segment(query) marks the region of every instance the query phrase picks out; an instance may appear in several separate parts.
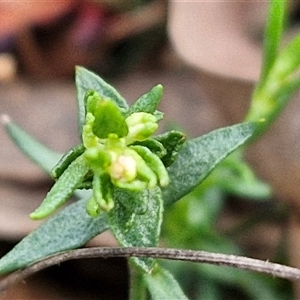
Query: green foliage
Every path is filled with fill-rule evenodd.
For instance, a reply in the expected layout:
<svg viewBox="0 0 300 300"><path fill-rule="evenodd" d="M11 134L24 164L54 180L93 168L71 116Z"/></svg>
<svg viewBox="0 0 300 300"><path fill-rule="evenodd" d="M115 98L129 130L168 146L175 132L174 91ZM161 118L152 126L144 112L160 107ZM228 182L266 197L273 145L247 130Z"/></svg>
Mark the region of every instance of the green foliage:
<svg viewBox="0 0 300 300"><path fill-rule="evenodd" d="M84 100L87 92L91 91L97 91L104 98L108 98L112 100L122 109L126 110L128 109L128 105L126 101L115 89L94 73L89 71L82 67L78 66L77 65L76 70L75 82L77 91L78 119L80 133L85 122L86 111L85 108Z"/></svg>
<svg viewBox="0 0 300 300"><path fill-rule="evenodd" d="M137 193L121 191L121 190L116 191L116 198L115 207L109 212L108 216L109 226L121 245L127 247L134 246L145 247L154 246L158 244L162 219L163 205L161 191L158 187L152 190L144 190ZM154 259L150 258L145 259L139 258L132 258L133 262L140 268L149 273L153 267Z"/></svg>
<svg viewBox="0 0 300 300"><path fill-rule="evenodd" d="M86 200L80 200L66 207L50 218L16 245L13 249L0 260L0 274L4 274L27 266L50 255L64 251L77 248L83 245L92 238L108 229L107 218L105 214L102 214L96 218L92 218L86 213L85 208Z"/></svg>
<svg viewBox="0 0 300 300"><path fill-rule="evenodd" d="M111 87L96 75L85 69L77 66L76 81L79 98L79 110L85 114L85 121L79 119L82 129L83 144L70 150L51 172L56 181L43 203L31 216L35 218L42 218L52 213L67 200L75 190L90 181L94 196L85 194L85 199L64 208L23 240L9 253L0 260L0 272L4 273L26 266L46 256L80 246L109 227L121 245L126 246L155 247L158 243L162 221L163 206L177 201L194 188L211 172L214 167L233 151L247 141L255 131L256 127L254 123L241 124L217 130L202 137L184 143L185 137L181 132L173 131L151 137L156 117L150 113L156 113L156 107L162 95L162 89L160 84L143 96L123 115L127 106L122 97ZM155 259L132 258L133 265L146 274L156 274L146 280L150 287L164 292L164 285L175 292L179 287L166 271L151 272L155 263ZM101 130L109 122L108 128L112 128L112 120L102 118L102 113L106 113L108 109L98 108L102 101L109 101L109 109L120 120L118 124L126 122L129 131L124 133L122 124L117 131L106 131L105 135L95 134L94 125ZM138 167L136 174L128 169L120 178L114 177L113 161L121 154L130 156ZM33 138L27 134L15 138L21 149ZM32 159L43 164L42 153L31 148ZM149 182L153 179L154 185L144 185L141 189L138 183ZM15 125L10 123L6 125L7 130ZM122 104L118 108L110 103ZM50 168L46 164L45 169L50 173ZM106 100L109 94L114 99ZM90 91L95 88L98 95ZM68 220L68 225L62 223Z"/></svg>
<svg viewBox="0 0 300 300"><path fill-rule="evenodd" d="M193 139L185 143L185 144L179 153L176 160L168 169L170 179L170 183L167 188L163 189L163 193L166 204L170 204L180 199L203 181L206 177L216 166L220 162L224 159L238 147L244 144L252 135L256 130L256 124L252 123L244 123L216 130L198 138Z"/></svg>
<svg viewBox="0 0 300 300"><path fill-rule="evenodd" d="M286 4L283 0L281 3L278 1L271 1L265 31L265 35L263 51L263 64L261 72L260 79L258 85L259 86L263 85L275 61L278 54L280 44L283 32L284 24L284 19L286 7L285 8Z"/></svg>
<svg viewBox="0 0 300 300"><path fill-rule="evenodd" d="M82 246L92 238L110 228L121 246L157 247L160 235L164 208L177 217L167 219L164 229L164 238L176 246L194 247L233 253L239 252L236 246L213 229L222 206L222 196L227 192L264 199L270 195L270 188L258 180L242 158L242 152L232 152L267 129L300 84L300 79L296 71L299 66L300 37L294 38L281 53L279 47L283 29L285 6L284 2L273 0L270 4L270 10L266 31L263 66L260 79L254 92L249 112L244 123L216 130L201 137L186 141L185 135L177 131L171 131L158 135L154 134L163 115L157 108L163 94L163 86L157 85L141 97L130 107L125 100L116 90L97 75L82 67L77 67L75 80L77 92L78 120L82 143L62 156L48 149L11 121L4 121L6 130L22 151L53 177L56 181L39 208L30 215L34 219L44 218L56 211L74 194L83 198L63 208L26 237L12 250L0 260L0 274L4 274L27 266L50 255ZM170 273L162 268L154 258L133 258L130 263L140 276L138 286L147 286L153 299L187 299ZM198 265L193 271L198 274L204 274L223 282L238 283L254 297L277 299L275 294L263 287L257 277L237 271L230 274L222 269L208 268L204 265ZM210 291L202 289L199 294L217 298L218 290L215 284L209 281ZM188 202L180 201L173 211L169 206L187 195ZM218 164L217 170L210 174ZM250 289L249 282L255 287ZM196 244L194 236L198 237Z"/></svg>
<svg viewBox="0 0 300 300"><path fill-rule="evenodd" d="M11 138L23 153L46 172L49 173L56 164L58 160L62 157L62 154L57 153L51 150L21 128L16 124L12 122L9 117L5 115L3 118L4 119L3 123L7 132Z"/></svg>
<svg viewBox="0 0 300 300"><path fill-rule="evenodd" d="M185 300L187 299L181 290L178 284L171 274L166 270L158 266L156 266L151 274L145 274L144 279L146 283L151 294L153 300L172 299Z"/></svg>
<svg viewBox="0 0 300 300"><path fill-rule="evenodd" d="M246 121L251 121L264 120L259 127L254 137L260 136L272 123L287 104L293 94L300 87L300 78L297 72L300 65L300 59L299 55L300 49L300 35L291 40L280 52L279 48L282 39L284 20L286 13L286 1L271 0L268 18L265 32L264 45L264 54L260 79L255 89L253 94L250 108L246 117Z"/></svg>
<svg viewBox="0 0 300 300"><path fill-rule="evenodd" d="M214 251L239 254L241 250L228 238L214 229L225 202L225 198L228 193L240 197L256 201L266 201L272 194L271 188L266 184L258 180L243 159L243 154L241 150L235 152L221 162L205 181L192 192L186 196L177 204L169 208L165 213L162 234L162 238L168 245L193 249L204 249L208 251ZM283 50L279 51L283 31L286 1L271 0L264 42L264 54L260 79L253 93L250 109L245 119L247 121L262 121L257 124L256 130L251 140L258 137L267 130L291 98L292 94L299 88L300 80L297 71L299 67L299 37L294 38ZM238 290L252 299L282 299L286 296L280 280L268 280L259 276L235 270L229 271L225 268L202 265L193 265L188 268L181 263L167 263L168 266L178 278L182 278L181 284L194 292L193 297L203 299L223 299L227 295L222 293L224 284ZM199 278L196 283L193 276ZM204 284L199 287L199 282Z"/></svg>
<svg viewBox="0 0 300 300"><path fill-rule="evenodd" d="M83 153L85 149L83 145L81 144L74 147L64 154L55 166L51 169L50 174L51 177L55 180L57 180L63 173L72 162L79 156Z"/></svg>
<svg viewBox="0 0 300 300"><path fill-rule="evenodd" d="M168 207L165 212L161 238L166 245L176 248L181 247L189 249L202 249L208 251L239 255L243 254L240 248L223 232L216 229L216 225L219 219L220 215L224 210L228 193L244 197L248 197L249 201L266 201L270 195L270 189L256 178L251 176L251 181L235 172L236 167L240 167L235 157L236 152L218 165L218 166L199 186L190 193L184 197L175 205ZM269 280L262 276L237 269L230 270L226 267L214 266L202 264L185 264L181 262L164 262L164 266L171 271L174 276L178 279L186 294L192 299L224 299L228 288L234 289L236 294L240 294L243 299L248 295L250 299L282 299L282 295L280 289L280 281L273 279ZM242 191L231 188L236 181L239 186L243 187ZM250 193L253 187L255 193ZM258 211L255 216L259 215ZM257 195L257 199L253 198Z"/></svg>
<svg viewBox="0 0 300 300"><path fill-rule="evenodd" d="M152 114L156 112L156 109L163 95L163 87L160 83L154 87L147 93L141 96L129 109L129 114L131 114L135 112L143 112L150 113Z"/></svg>
<svg viewBox="0 0 300 300"><path fill-rule="evenodd" d="M30 215L31 218L36 220L41 219L46 217L52 213L65 203L72 195L89 170L85 165L81 163L82 158L81 156L75 159L63 173L48 193L45 199L39 207L32 213Z"/></svg>
<svg viewBox="0 0 300 300"><path fill-rule="evenodd" d="M102 102L99 95L93 95L95 102L96 100L95 106L92 112L95 118L95 121L93 125L93 133L101 139L106 139L111 134L115 134L119 137L125 137L128 133L128 127L123 116L116 103L112 101L103 99Z"/></svg>
<svg viewBox="0 0 300 300"><path fill-rule="evenodd" d="M174 162L177 155L182 146L186 139L184 134L178 131L173 130L173 131L166 132L162 134L155 137L155 141L156 141L162 144L162 145L166 150L166 152L161 158L163 162L167 167L169 166Z"/></svg>

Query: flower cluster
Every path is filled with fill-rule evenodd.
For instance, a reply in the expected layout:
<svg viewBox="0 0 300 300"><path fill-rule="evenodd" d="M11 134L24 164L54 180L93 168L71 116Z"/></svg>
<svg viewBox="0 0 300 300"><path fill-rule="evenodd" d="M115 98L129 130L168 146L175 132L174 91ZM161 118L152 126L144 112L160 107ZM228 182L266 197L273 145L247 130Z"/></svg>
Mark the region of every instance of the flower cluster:
<svg viewBox="0 0 300 300"><path fill-rule="evenodd" d="M55 183L40 206L29 216L33 219L41 219L46 217L62 206L77 189L92 189L92 195L87 204L87 212L92 216L96 216L102 211L110 211L114 206L114 192L116 188L139 192L145 189L150 189L158 186L163 187L169 184L169 176L166 168L174 162L175 158L185 139L182 133L175 131L170 131L160 135L152 136L158 128L158 122L163 114L156 110L157 105L162 95L162 86L158 85L142 96L128 109L124 109L118 106L116 102L106 96L101 96L95 91L86 92L83 103L84 109L84 119L82 123L82 144L76 146L66 153L52 170L51 175Z"/></svg>
<svg viewBox="0 0 300 300"><path fill-rule="evenodd" d="M95 215L100 209L108 211L113 207L112 185L129 190L139 191L148 188L152 188L158 185L165 186L169 183L169 177L166 169L161 159L148 148L142 145L136 143L147 140L158 129L157 119L153 114L142 112L134 112L128 116L120 110L116 103L109 99L102 99L97 92L92 91L86 95L86 120L83 129L82 139L85 150L83 154L86 163L93 172L93 195L87 206L88 211L91 215Z"/></svg>

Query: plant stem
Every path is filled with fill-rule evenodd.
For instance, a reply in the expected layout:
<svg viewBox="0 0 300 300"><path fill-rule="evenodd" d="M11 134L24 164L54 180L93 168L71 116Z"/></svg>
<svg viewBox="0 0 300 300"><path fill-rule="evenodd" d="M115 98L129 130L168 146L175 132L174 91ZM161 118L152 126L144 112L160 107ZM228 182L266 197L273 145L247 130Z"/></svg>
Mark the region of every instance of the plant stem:
<svg viewBox="0 0 300 300"><path fill-rule="evenodd" d="M54 255L27 267L27 268L16 272L9 275L0 282L0 292L2 292L10 286L39 271L53 265L59 264L65 261L73 259L90 258L103 257L101 258L116 257L152 257L158 259L163 259L178 260L202 263L208 263L218 265L223 265L267 274L282 278L293 280L300 280L300 269L299 269L265 261L240 256L215 253L203 251L163 248L147 247L143 248L137 247L96 247L94 248L89 248L72 250Z"/></svg>

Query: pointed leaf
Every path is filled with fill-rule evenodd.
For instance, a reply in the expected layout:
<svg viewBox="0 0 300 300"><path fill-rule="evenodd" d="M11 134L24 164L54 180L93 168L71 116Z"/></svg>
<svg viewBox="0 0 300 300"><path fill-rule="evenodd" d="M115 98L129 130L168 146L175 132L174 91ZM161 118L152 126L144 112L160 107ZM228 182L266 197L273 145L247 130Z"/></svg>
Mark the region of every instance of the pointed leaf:
<svg viewBox="0 0 300 300"><path fill-rule="evenodd" d="M154 270L149 274L144 274L144 279L150 292L152 300L174 299L179 300L187 300L189 299L185 296L177 282L171 274L171 273L159 266L156 266Z"/></svg>
<svg viewBox="0 0 300 300"><path fill-rule="evenodd" d="M103 98L109 98L115 102L119 107L125 110L129 109L126 101L112 86L107 83L100 77L94 73L88 70L83 67L77 66L76 71L75 80L77 92L77 99L79 119L79 129L81 133L82 127L85 121L85 114L86 114L84 102L85 95L88 91L93 90L97 91Z"/></svg>
<svg viewBox="0 0 300 300"><path fill-rule="evenodd" d="M80 200L68 206L49 219L17 244L10 252L0 259L0 274L4 274L27 266L50 255L52 255L64 251L77 248L83 245L88 241L97 235L107 230L108 226L106 220L106 214L101 214L96 218L91 218L87 213L85 208L86 204L86 200Z"/></svg>
<svg viewBox="0 0 300 300"><path fill-rule="evenodd" d="M282 51L278 56L273 68L272 69L272 74L271 79L269 83L270 85L272 84L271 80L273 79L275 80L278 78L282 80L284 80L286 76L288 76L298 68L300 64L300 59L299 55L300 47L300 36L298 36L292 40Z"/></svg>
<svg viewBox="0 0 300 300"><path fill-rule="evenodd" d="M153 114L155 112L158 105L163 95L163 87L161 84L157 84L159 85L154 86L150 91L143 95L130 107L129 114L131 114L135 112L145 112Z"/></svg>
<svg viewBox="0 0 300 300"><path fill-rule="evenodd" d="M131 145L140 145L148 148L149 149L160 158L164 157L167 153L166 149L164 147L160 142L155 139L151 138L148 138L148 139L141 141L136 141Z"/></svg>
<svg viewBox="0 0 300 300"><path fill-rule="evenodd" d="M89 170L84 161L82 155L72 162L55 183L40 206L29 216L33 219L40 219L44 218L48 216L65 203L74 192L82 181Z"/></svg>
<svg viewBox="0 0 300 300"><path fill-rule="evenodd" d="M79 156L84 153L85 147L84 148L83 144L80 144L75 146L65 153L51 171L50 174L50 175L53 179L57 180L72 162Z"/></svg>
<svg viewBox="0 0 300 300"><path fill-rule="evenodd" d="M45 172L50 173L51 169L55 166L62 156L62 154L53 151L48 148L38 141L32 136L13 122L12 122L8 116L3 115L1 120L4 125L6 131L13 141L23 153L44 170Z"/></svg>
<svg viewBox="0 0 300 300"><path fill-rule="evenodd" d="M162 204L161 192L159 188L151 189L136 193L120 190L115 190L115 206L108 214L110 227L112 231L121 245L127 247L133 246L144 247L152 247L157 246L162 219L163 203ZM132 258L134 263L148 273L153 266L154 259L150 258ZM140 207L144 208L141 211Z"/></svg>
<svg viewBox="0 0 300 300"><path fill-rule="evenodd" d="M5 115L1 115L1 120L8 134L23 153L28 157L42 169L49 174L53 168L62 158L63 154L58 153L51 150L39 142L35 138L20 127L18 125L11 121L9 117ZM81 199L83 194L89 194L88 191L78 191L74 191Z"/></svg>
<svg viewBox="0 0 300 300"><path fill-rule="evenodd" d="M247 141L255 132L257 124L253 123L244 123L216 130L198 138L187 141L179 152L176 160L168 169L170 179L170 183L167 187L163 189L163 196L165 204L170 204L180 199L191 191L204 180L213 169L220 162L232 152Z"/></svg>
<svg viewBox="0 0 300 300"><path fill-rule="evenodd" d="M285 1L270 0L269 6L270 4L267 22L265 31L263 51L263 60L262 69L260 77L259 86L263 85L277 57L279 49L281 39L283 34L284 20L286 4Z"/></svg>
<svg viewBox="0 0 300 300"><path fill-rule="evenodd" d="M136 146L131 146L130 148L136 151L143 159L150 168L155 174L157 177L160 186L167 186L169 183L169 178L168 173L163 163L159 157L154 154L151 150L146 147L138 145L134 145Z"/></svg>
<svg viewBox="0 0 300 300"><path fill-rule="evenodd" d="M300 85L300 77L295 78L291 78L285 82L281 86L277 86L276 94L272 95L267 93L267 95L264 90L263 93L265 93L262 97L260 93L255 93L252 99L251 106L245 120L250 122L258 120L262 118L266 121L261 122L257 128L256 132L252 139L257 138L263 134L270 126L276 119L286 106L292 98L293 94L299 89ZM265 94L267 96L264 98Z"/></svg>
<svg viewBox="0 0 300 300"><path fill-rule="evenodd" d="M166 132L157 136L153 137L162 144L166 150L167 151L166 155L161 158L162 161L166 167L170 166L175 160L178 153L186 139L186 135L178 131L173 130L173 131Z"/></svg>
<svg viewBox="0 0 300 300"><path fill-rule="evenodd" d="M210 176L210 180L215 182L216 185L222 187L225 191L242 198L247 198L259 200L265 200L271 197L272 193L271 187L267 184L259 180L244 158L241 151L235 151L220 163Z"/></svg>

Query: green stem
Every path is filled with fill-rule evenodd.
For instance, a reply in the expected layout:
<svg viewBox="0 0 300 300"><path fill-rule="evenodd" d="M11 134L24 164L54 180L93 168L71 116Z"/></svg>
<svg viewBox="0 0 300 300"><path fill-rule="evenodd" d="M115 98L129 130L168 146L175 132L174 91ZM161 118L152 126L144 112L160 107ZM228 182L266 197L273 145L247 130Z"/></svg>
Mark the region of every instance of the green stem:
<svg viewBox="0 0 300 300"><path fill-rule="evenodd" d="M130 273L130 295L129 299L132 300L145 300L146 298L146 289L145 284L143 279L143 275L141 271L136 268L136 267L129 263Z"/></svg>

